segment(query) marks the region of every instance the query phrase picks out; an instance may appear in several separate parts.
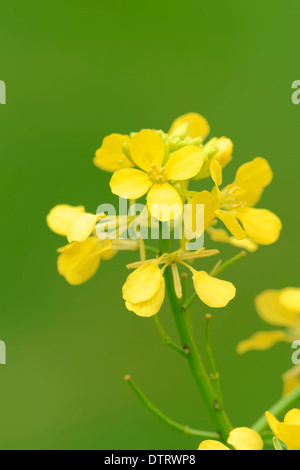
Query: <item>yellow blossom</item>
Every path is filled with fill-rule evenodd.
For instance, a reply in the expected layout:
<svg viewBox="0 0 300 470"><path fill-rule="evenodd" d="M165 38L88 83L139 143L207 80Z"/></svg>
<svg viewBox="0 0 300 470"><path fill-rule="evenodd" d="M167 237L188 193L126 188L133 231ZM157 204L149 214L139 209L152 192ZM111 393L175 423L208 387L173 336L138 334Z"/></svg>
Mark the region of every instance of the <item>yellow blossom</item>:
<svg viewBox="0 0 300 470"><path fill-rule="evenodd" d="M191 145L182 148L174 152L164 162L166 155L166 149L163 141L156 132L146 129L134 135L130 144L130 150L131 156L138 169L129 168L116 171L113 175L110 182L111 189L113 193L121 197L131 199L137 199L148 193L147 200L148 208L152 215L161 221L175 219L181 214L183 206L182 198L171 183L177 181L188 180L198 173L203 164L204 158L202 153L199 147Z"/></svg>
<svg viewBox="0 0 300 470"><path fill-rule="evenodd" d="M300 409L294 409L285 414L284 422L280 422L270 413L266 411L266 416L269 425L272 431L279 440L286 444L288 450L300 450Z"/></svg>
<svg viewBox="0 0 300 470"><path fill-rule="evenodd" d="M155 315L160 309L163 303L165 294L165 283L163 274L167 267L171 265L175 291L178 298L181 298L182 294L177 264L181 264L188 268L192 273L192 277L195 290L201 301L210 307L215 308L220 308L226 306L230 300L234 298L236 290L232 283L215 278L204 271L197 271L186 262L196 259L217 254L217 250L208 250L202 249L197 252L186 252L181 250L170 254L166 253L156 259L138 262L127 266L130 268L136 268L128 277L123 287L122 293L128 310L132 311L140 316L147 317Z"/></svg>
<svg viewBox="0 0 300 470"><path fill-rule="evenodd" d="M102 145L96 152L94 160L94 164L101 169L106 171L113 172L124 167L132 167L133 164L128 158L124 151L124 146L130 143L130 137L126 135L116 134L112 134L104 138Z"/></svg>
<svg viewBox="0 0 300 470"><path fill-rule="evenodd" d="M201 170L193 179L196 180L207 178L210 176L210 166L213 160L218 162L221 166L223 168L229 164L232 159L233 146L233 142L229 138L225 137L218 138L214 137L205 144L203 148L203 153L208 157Z"/></svg>
<svg viewBox="0 0 300 470"><path fill-rule="evenodd" d="M290 343L299 338L300 330L300 288L294 288L290 287L280 290L267 290L258 295L255 300L256 308L259 315L264 321L271 325L284 327L286 330L278 330L258 332L248 339L241 341L238 345L237 350L239 354L243 354L250 350L265 350L280 342L285 342ZM284 395L288 394L296 388L300 383L300 367L296 366L283 375L284 389Z"/></svg>
<svg viewBox="0 0 300 470"><path fill-rule="evenodd" d="M228 438L227 443L235 450L241 451L246 450L263 450L263 441L259 434L255 431L249 428L243 427L239 427L241 428L236 428L231 431ZM231 450L230 448L218 441L210 440L206 440L199 445L198 450Z"/></svg>
<svg viewBox="0 0 300 470"><path fill-rule="evenodd" d="M273 243L278 239L282 226L279 218L275 214L268 210L255 208L253 207L259 200L265 187L271 182L273 175L267 161L263 158L257 157L252 161L245 164L240 167L233 183L220 190L219 187L222 182L222 169L220 164L216 160L212 161L210 169L212 178L215 184L214 195L220 202L220 208L215 211L215 216L219 218L225 225L231 234L238 240L242 240L247 237L253 242L257 244L266 245Z"/></svg>
<svg viewBox="0 0 300 470"><path fill-rule="evenodd" d="M210 128L208 123L206 119L202 116L200 114L191 112L183 115L179 117L173 122L169 131L169 135L171 135L182 126L188 125L188 136L192 138L201 137L204 139L210 132Z"/></svg>

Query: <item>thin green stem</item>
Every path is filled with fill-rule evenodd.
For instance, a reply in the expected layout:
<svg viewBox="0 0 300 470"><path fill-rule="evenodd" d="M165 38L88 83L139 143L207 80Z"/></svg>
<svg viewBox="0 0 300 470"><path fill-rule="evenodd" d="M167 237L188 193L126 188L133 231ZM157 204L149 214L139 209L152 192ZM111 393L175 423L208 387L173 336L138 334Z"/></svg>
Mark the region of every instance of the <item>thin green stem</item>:
<svg viewBox="0 0 300 470"><path fill-rule="evenodd" d="M210 329L210 325L211 315L207 313L206 318L206 354L209 364L211 373L210 376L218 398L218 404L221 409L225 408L224 407L224 403L220 385L220 378L219 373L217 370L216 364L212 350L211 339Z"/></svg>
<svg viewBox="0 0 300 470"><path fill-rule="evenodd" d="M300 385L295 390L288 395L282 398L272 406L270 407L268 411L277 418L279 418L292 408L297 402L300 402ZM264 431L268 428L268 423L265 415L263 415L251 428L260 433Z"/></svg>
<svg viewBox="0 0 300 470"><path fill-rule="evenodd" d="M149 252L154 253L156 256L159 252L159 250L154 247L145 244L145 250Z"/></svg>
<svg viewBox="0 0 300 470"><path fill-rule="evenodd" d="M187 300L187 284L188 274L185 272L184 271L181 275L182 285L182 300L183 304L185 304Z"/></svg>
<svg viewBox="0 0 300 470"><path fill-rule="evenodd" d="M191 370L197 385L218 431L223 439L226 440L232 427L224 410L218 409L217 402L217 397L214 388L213 388L202 360L197 348L196 343L194 338L190 321L189 313L186 309L184 310L177 299L172 280L172 275L171 268L167 267L165 271L165 277L166 287L169 299L174 316L181 342L184 348L188 348L190 353L187 357ZM161 239L161 253L170 252L169 247L168 240Z"/></svg>
<svg viewBox="0 0 300 470"><path fill-rule="evenodd" d="M126 375L125 379L148 410L154 414L160 420L173 429L182 433L186 435L192 436L196 436L202 439L218 439L221 437L216 433L209 432L207 431L203 431L191 428L187 426L182 425L173 420L168 417L156 407L152 404L140 389L135 383L130 376Z"/></svg>
<svg viewBox="0 0 300 470"><path fill-rule="evenodd" d="M158 315L154 315L156 316L153 316L154 323L160 336L161 336L162 340L165 345L169 346L181 354L185 356L187 356L189 353L188 349L186 349L182 348L175 344L167 334L164 329L159 319Z"/></svg>
<svg viewBox="0 0 300 470"><path fill-rule="evenodd" d="M210 274L213 278L217 276L226 269L237 261L241 259L246 256L246 252L242 250L242 252L230 259L220 265L217 265L216 268ZM185 304L185 308L188 309L198 297L196 292L194 292L187 302Z"/></svg>

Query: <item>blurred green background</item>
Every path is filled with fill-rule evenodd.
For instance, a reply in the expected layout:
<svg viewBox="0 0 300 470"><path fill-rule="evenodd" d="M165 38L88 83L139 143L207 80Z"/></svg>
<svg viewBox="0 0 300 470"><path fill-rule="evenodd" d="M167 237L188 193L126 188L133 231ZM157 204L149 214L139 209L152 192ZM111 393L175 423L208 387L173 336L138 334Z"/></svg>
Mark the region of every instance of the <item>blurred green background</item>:
<svg viewBox="0 0 300 470"><path fill-rule="evenodd" d="M103 263L97 275L85 285L71 288L56 272L56 249L66 241L49 231L44 220L50 208L59 203L82 204L93 213L99 203L117 201L109 193L109 175L93 166L92 159L104 136L112 132L125 133L145 127L167 129L175 117L189 111L197 111L206 116L212 127L211 135L231 137L235 144L234 160L226 170L225 183L231 181L239 165L259 155L268 158L275 174L274 182L265 192L260 206L273 210L281 217L284 227L280 240L275 245L260 248L223 275L238 286L237 298L227 308L214 312L213 339L228 412L235 425L251 425L282 393L281 374L292 365L290 345L280 345L265 353L251 353L239 358L235 352L236 343L259 329L268 329L254 312L253 298L264 289L298 285L299 235L299 107L291 103L291 83L299 78L299 2L290 0L274 4L272 0L245 2L229 0L204 2L199 0L139 2L135 1L29 2L14 1L1 4L1 77L7 84L7 104L0 107L1 191L2 210L1 251L1 298L0 337L7 345L7 366L0 366L0 448L8 449L196 449L198 438L180 436L159 422L143 407L122 379L129 372L152 401L174 419L195 427L212 429L211 423L184 361L161 343L151 319L142 319L127 311L121 298L121 287L126 275L125 263L136 258L122 255ZM203 344L204 307L197 301L193 308L193 319L199 344ZM177 338L168 306L166 301L160 316L169 334ZM237 252L235 248L221 246L223 260Z"/></svg>

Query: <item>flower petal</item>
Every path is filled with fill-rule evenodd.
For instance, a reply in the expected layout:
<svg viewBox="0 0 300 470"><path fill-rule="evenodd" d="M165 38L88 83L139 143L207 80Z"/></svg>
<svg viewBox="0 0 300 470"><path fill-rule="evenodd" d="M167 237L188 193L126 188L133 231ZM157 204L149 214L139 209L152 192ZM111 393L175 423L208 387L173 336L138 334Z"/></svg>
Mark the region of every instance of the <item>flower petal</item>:
<svg viewBox="0 0 300 470"><path fill-rule="evenodd" d="M148 208L152 216L163 222L171 220L176 219L182 214L183 206L182 200L177 191L168 183L164 183L162 184L153 184L148 194L147 198L147 202Z"/></svg>
<svg viewBox="0 0 300 470"><path fill-rule="evenodd" d="M76 241L81 242L85 240L92 233L97 222L100 216L88 213L84 213L73 219L69 222L67 236L69 243Z"/></svg>
<svg viewBox="0 0 300 470"><path fill-rule="evenodd" d="M69 222L81 214L85 213L85 208L82 206L78 206L76 207L68 205L58 205L51 209L51 210L47 216L47 223L50 229L54 232L60 235L66 236L68 231Z"/></svg>
<svg viewBox="0 0 300 470"><path fill-rule="evenodd" d="M165 145L162 139L158 135L157 133L149 129L145 129L135 135L132 139L130 147L132 159L133 159L137 166L147 172L148 172L152 165L155 164L159 168L161 167L165 154Z"/></svg>
<svg viewBox="0 0 300 470"><path fill-rule="evenodd" d="M229 448L220 442L213 440L208 440L204 441L199 445L198 450L230 450Z"/></svg>
<svg viewBox="0 0 300 470"><path fill-rule="evenodd" d="M220 205L219 199L213 194L205 190L204 190L190 200L188 204L193 204L195 207L198 203L200 206L200 204L204 205L204 228L206 229L212 222L216 215L216 211L219 209ZM193 220L195 220L194 217L193 215Z"/></svg>
<svg viewBox="0 0 300 470"><path fill-rule="evenodd" d="M258 248L258 246L248 238L246 238L242 240L238 240L234 237L229 235L224 229L217 229L209 226L208 230L207 230L212 240L216 242L227 243L228 243L234 246L248 250L250 252L255 252Z"/></svg>
<svg viewBox="0 0 300 470"><path fill-rule="evenodd" d="M283 331L279 330L277 331L272 331L260 332L256 333L248 339L242 341L238 344L237 349L238 354L243 354L251 350L265 350L270 348L274 345L281 341L290 342L291 339L289 335Z"/></svg>
<svg viewBox="0 0 300 470"><path fill-rule="evenodd" d="M198 271L193 270L193 279L194 287L199 297L204 303L210 307L215 308L219 308L224 307L234 298L236 293L236 289L232 283L212 277L204 271L196 272Z"/></svg>
<svg viewBox="0 0 300 470"><path fill-rule="evenodd" d="M289 370L282 375L282 378L284 386L283 396L286 396L296 389L300 384L300 364L299 364Z"/></svg>
<svg viewBox="0 0 300 470"><path fill-rule="evenodd" d="M278 439L285 443L287 446L288 450L300 450L300 425L298 424L280 423L272 414L267 411L266 416L268 423L271 429ZM290 420L298 422L298 412L292 410L291 414L287 413L287 420Z"/></svg>
<svg viewBox="0 0 300 470"><path fill-rule="evenodd" d="M99 266L102 252L110 248L111 244L109 240L102 241L95 237L90 237L82 242L74 242L64 247L59 250L60 254L57 264L59 274L65 277L66 280L72 285L82 284L91 278L96 272Z"/></svg>
<svg viewBox="0 0 300 470"><path fill-rule="evenodd" d="M110 185L112 193L124 198L131 199L137 199L143 196L148 191L152 184L152 182L147 173L136 169L121 169L114 173L110 181Z"/></svg>
<svg viewBox="0 0 300 470"><path fill-rule="evenodd" d="M210 168L211 176L214 182L217 187L221 185L222 183L222 167L220 163L216 160L215 159L211 161Z"/></svg>
<svg viewBox="0 0 300 470"><path fill-rule="evenodd" d="M154 296L147 300L137 303L132 303L127 300L125 304L127 309L142 317L150 317L158 313L163 303L165 295L165 281L162 277L158 291L154 295Z"/></svg>
<svg viewBox="0 0 300 470"><path fill-rule="evenodd" d="M286 424L299 425L300 427L300 410L298 409L292 409L285 415L284 422Z"/></svg>
<svg viewBox="0 0 300 470"><path fill-rule="evenodd" d="M156 262L144 264L135 270L128 276L126 281L123 287L122 292L124 300L128 301L134 304L146 301L153 297L156 294L160 287L162 278L162 273Z"/></svg>
<svg viewBox="0 0 300 470"><path fill-rule="evenodd" d="M202 137L203 139L209 134L210 130L209 125L207 121L204 117L197 113L188 113L183 115L179 117L173 122L171 127L169 131L170 136L177 128L183 124L188 123L189 125L189 130L188 134L191 138Z"/></svg>
<svg viewBox="0 0 300 470"><path fill-rule="evenodd" d="M103 139L102 145L96 152L95 157L93 161L96 166L103 170L112 172L122 168L123 167L129 167L133 166L132 162L127 158L122 149L122 145L126 143L130 143L131 138L127 135L115 134L111 134Z"/></svg>
<svg viewBox="0 0 300 470"><path fill-rule="evenodd" d="M259 315L264 321L272 325L281 326L285 326L291 328L296 328L299 322L298 313L287 308L281 301L282 291L278 290L266 290L260 294L256 297L255 302L256 308Z"/></svg>
<svg viewBox="0 0 300 470"><path fill-rule="evenodd" d="M184 180L190 179L198 173L202 167L204 161L204 157L202 152L199 147L194 146L190 145L191 146L186 146L174 152L167 161L165 165L166 169L164 175L167 180L171 180L175 181Z"/></svg>
<svg viewBox="0 0 300 470"><path fill-rule="evenodd" d="M286 288L281 291L280 300L281 304L288 309L298 313L300 314L300 288Z"/></svg>
<svg viewBox="0 0 300 470"><path fill-rule="evenodd" d="M242 202L247 203L248 206L254 206L260 198L264 188L271 183L273 176L272 171L266 159L258 157L244 164L238 169L235 180L230 187L237 187L233 194L237 202Z"/></svg>
<svg viewBox="0 0 300 470"><path fill-rule="evenodd" d="M274 243L279 237L282 226L280 219L273 213L269 210L252 208L243 207L235 210L235 214L237 218L241 221L245 231L250 238L255 242L262 245L268 245Z"/></svg>
<svg viewBox="0 0 300 470"><path fill-rule="evenodd" d="M234 215L228 212L225 212L221 210L217 210L216 213L217 217L224 223L227 228L231 233L237 240L241 240L246 238L247 234L242 228Z"/></svg>
<svg viewBox="0 0 300 470"><path fill-rule="evenodd" d="M259 434L255 431L249 428L243 427L239 427L241 428L236 428L231 431L227 443L239 451L244 450L263 450L263 441Z"/></svg>

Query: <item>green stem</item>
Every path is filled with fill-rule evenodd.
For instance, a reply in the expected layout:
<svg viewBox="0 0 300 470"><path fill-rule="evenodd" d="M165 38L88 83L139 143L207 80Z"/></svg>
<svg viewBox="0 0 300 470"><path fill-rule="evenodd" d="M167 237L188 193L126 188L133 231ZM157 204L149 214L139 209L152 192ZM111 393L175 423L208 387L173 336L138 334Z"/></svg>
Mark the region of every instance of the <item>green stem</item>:
<svg viewBox="0 0 300 470"><path fill-rule="evenodd" d="M176 345L167 334L164 329L157 315L156 314L153 318L156 327L158 332L161 337L164 344L171 347L172 348L181 354L185 356L189 355L189 351Z"/></svg>
<svg viewBox="0 0 300 470"><path fill-rule="evenodd" d="M282 398L271 407L270 407L268 411L277 418L279 418L292 408L300 399L300 385L295 390L288 395ZM260 433L264 431L268 428L268 423L264 414L251 428Z"/></svg>
<svg viewBox="0 0 300 470"><path fill-rule="evenodd" d="M217 394L219 407L222 409L224 408L224 403L220 385L220 382L219 377L220 379L219 373L217 370L216 364L212 350L211 342L210 327L210 322L211 318L212 318L210 314L206 314L206 354L209 364L211 372L211 379Z"/></svg>
<svg viewBox="0 0 300 470"><path fill-rule="evenodd" d="M125 376L125 380L126 380L142 402L146 407L148 409L159 419L167 425L173 429L182 433L186 435L196 436L202 439L218 439L221 437L216 433L205 431L197 430L180 424L166 416L166 415L153 405L139 388L134 382L130 376Z"/></svg>
<svg viewBox="0 0 300 470"><path fill-rule="evenodd" d="M213 270L210 274L213 278L217 276L226 269L237 261L241 259L246 256L246 252L242 250L242 252L230 259L220 265L217 265L215 270ZM188 309L198 297L196 292L195 291L187 302L186 303L184 307Z"/></svg>
<svg viewBox="0 0 300 470"><path fill-rule="evenodd" d="M224 410L218 409L217 402L217 397L210 381L202 360L197 348L196 343L194 338L190 321L189 312L185 309L184 311L177 298L172 280L172 276L171 267L166 267L165 274L166 287L169 299L183 347L188 349L190 353L187 357L194 378L217 429L223 440L226 440L232 427ZM161 253L170 252L169 247L168 240L161 239Z"/></svg>

